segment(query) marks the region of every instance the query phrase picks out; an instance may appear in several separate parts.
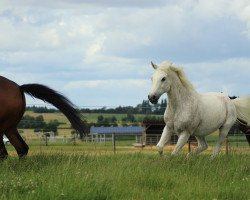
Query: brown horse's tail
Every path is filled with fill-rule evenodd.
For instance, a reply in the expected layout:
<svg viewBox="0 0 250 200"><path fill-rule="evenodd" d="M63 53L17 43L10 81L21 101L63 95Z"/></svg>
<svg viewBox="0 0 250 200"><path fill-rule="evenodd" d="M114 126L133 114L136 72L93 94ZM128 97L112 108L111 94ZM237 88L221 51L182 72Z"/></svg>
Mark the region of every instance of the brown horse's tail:
<svg viewBox="0 0 250 200"><path fill-rule="evenodd" d="M39 84L25 84L20 86L21 91L30 95L36 98L40 99L53 105L61 111L68 119L71 123L73 128L78 131L81 137L83 137L84 133L85 125L83 121L81 120L79 112L77 110L76 106L67 98L58 92L46 86Z"/></svg>
<svg viewBox="0 0 250 200"><path fill-rule="evenodd" d="M243 132L243 134L244 132L249 145L250 147L250 126L247 125L247 123L239 119L238 120L238 124L239 130Z"/></svg>

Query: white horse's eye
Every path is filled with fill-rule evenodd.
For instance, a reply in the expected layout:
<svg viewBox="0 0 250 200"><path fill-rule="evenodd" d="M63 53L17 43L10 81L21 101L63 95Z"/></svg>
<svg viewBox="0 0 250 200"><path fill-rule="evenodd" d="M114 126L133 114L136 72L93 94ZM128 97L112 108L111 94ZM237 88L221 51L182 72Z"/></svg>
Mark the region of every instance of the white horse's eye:
<svg viewBox="0 0 250 200"><path fill-rule="evenodd" d="M161 82L164 82L166 79L166 77L163 77L161 80Z"/></svg>

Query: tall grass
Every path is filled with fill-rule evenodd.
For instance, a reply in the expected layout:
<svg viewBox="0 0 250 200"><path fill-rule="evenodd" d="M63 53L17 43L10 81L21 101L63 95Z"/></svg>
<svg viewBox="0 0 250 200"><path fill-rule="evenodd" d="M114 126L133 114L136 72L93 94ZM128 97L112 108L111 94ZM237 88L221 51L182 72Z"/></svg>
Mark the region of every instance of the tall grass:
<svg viewBox="0 0 250 200"><path fill-rule="evenodd" d="M249 199L250 193L250 157L247 155L239 155L219 156L212 161L208 155L202 155L187 159L182 155L172 158L168 157L160 158L154 155L139 154L123 154L99 156L87 155L68 155L58 154L29 156L24 160L19 160L13 157L0 163L0 199L43 199L115 199L206 199Z"/></svg>

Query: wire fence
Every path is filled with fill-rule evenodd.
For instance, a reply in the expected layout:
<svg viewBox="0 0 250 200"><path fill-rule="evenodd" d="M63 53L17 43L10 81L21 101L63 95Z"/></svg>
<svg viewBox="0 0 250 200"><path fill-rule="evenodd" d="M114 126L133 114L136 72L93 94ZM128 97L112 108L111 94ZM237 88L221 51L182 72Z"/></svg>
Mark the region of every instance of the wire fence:
<svg viewBox="0 0 250 200"><path fill-rule="evenodd" d="M70 136L68 135L63 135L57 136L46 134L37 134L36 137L28 137L23 134L23 138L25 139L27 143L33 146L42 147L47 148L45 147L61 146L62 149L64 146L83 147L83 151L98 153L133 153L138 152L154 154L158 151L157 150L156 145L160 138L162 134L147 134L149 135L141 134L118 134L114 133L112 134L104 134L90 135L81 140L74 134ZM237 153L246 154L250 154L250 147L246 139L245 135L235 135L233 136L228 136L222 145L222 153L227 154ZM217 141L218 136L214 135L207 136L207 141L209 148L204 152L211 153L213 148L213 147ZM189 142L184 146L183 151L187 153L193 150L198 146L197 142L193 140L189 140ZM178 138L174 136L174 139L169 143L165 145L165 151L170 152L174 149L176 143Z"/></svg>

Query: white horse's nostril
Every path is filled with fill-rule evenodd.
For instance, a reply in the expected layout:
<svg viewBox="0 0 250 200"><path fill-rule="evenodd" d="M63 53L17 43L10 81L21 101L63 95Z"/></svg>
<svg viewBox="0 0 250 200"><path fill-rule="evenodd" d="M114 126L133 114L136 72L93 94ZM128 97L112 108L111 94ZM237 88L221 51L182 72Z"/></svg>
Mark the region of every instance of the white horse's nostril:
<svg viewBox="0 0 250 200"><path fill-rule="evenodd" d="M151 100L155 100L156 98L156 96L154 95L148 95L148 99Z"/></svg>
<svg viewBox="0 0 250 200"><path fill-rule="evenodd" d="M148 95L148 98L151 103L156 104L158 100L157 96L155 95Z"/></svg>

